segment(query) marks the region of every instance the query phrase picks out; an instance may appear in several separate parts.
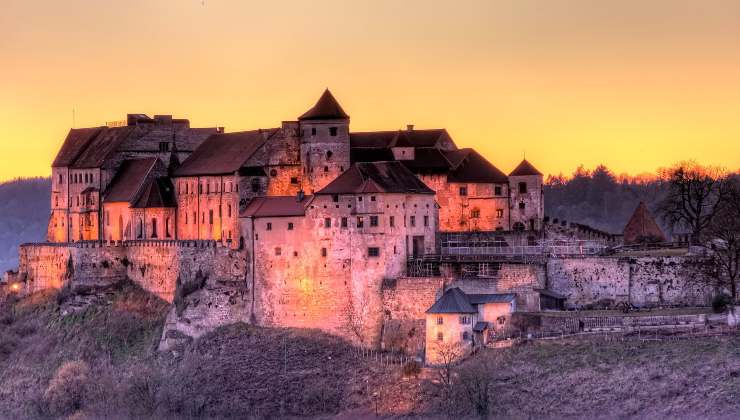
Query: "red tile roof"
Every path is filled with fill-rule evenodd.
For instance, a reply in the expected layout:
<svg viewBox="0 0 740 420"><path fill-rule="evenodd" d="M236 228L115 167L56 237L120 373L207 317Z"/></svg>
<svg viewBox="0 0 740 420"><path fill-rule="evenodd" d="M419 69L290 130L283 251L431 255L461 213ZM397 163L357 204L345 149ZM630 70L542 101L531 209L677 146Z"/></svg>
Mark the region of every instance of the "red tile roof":
<svg viewBox="0 0 740 420"><path fill-rule="evenodd" d="M349 117L342 108L328 89L326 89L314 106L298 118L300 120L315 120L338 119L349 119Z"/></svg>
<svg viewBox="0 0 740 420"><path fill-rule="evenodd" d="M399 161L390 161L388 162L357 162L348 170L343 173L328 185L315 194L346 194L369 193L406 193L435 194L432 190L421 181Z"/></svg>
<svg viewBox="0 0 740 420"><path fill-rule="evenodd" d="M531 163L524 159L508 176L520 176L537 175L541 176L543 174L537 170Z"/></svg>
<svg viewBox="0 0 740 420"><path fill-rule="evenodd" d="M663 242L667 239L658 225L650 212L644 202L640 202L638 206L624 229L624 243L629 245L646 242Z"/></svg>
<svg viewBox="0 0 740 420"><path fill-rule="evenodd" d="M301 216L305 215L305 209L312 200L312 196L303 196L300 202L297 196L265 196L254 198L240 214L240 217L274 217Z"/></svg>
<svg viewBox="0 0 740 420"><path fill-rule="evenodd" d="M185 160L175 172L175 176L216 175L233 173L239 170L247 161L265 142L267 138L275 134L279 129L268 129L220 134L216 134L209 137Z"/></svg>

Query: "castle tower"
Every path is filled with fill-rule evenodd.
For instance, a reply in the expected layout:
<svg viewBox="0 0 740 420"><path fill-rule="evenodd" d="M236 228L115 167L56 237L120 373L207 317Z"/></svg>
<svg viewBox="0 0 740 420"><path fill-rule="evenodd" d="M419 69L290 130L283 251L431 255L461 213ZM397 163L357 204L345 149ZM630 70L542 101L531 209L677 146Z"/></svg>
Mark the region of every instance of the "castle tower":
<svg viewBox="0 0 740 420"><path fill-rule="evenodd" d="M510 206L510 229L517 231L527 230L528 231L539 231L542 227L542 223L544 215L543 175L530 163L525 159L509 174Z"/></svg>
<svg viewBox="0 0 740 420"><path fill-rule="evenodd" d="M327 88L312 108L298 118L299 122L300 144L300 157L302 169L302 188L305 193L312 194L321 189L350 167L349 117L344 111Z"/></svg>

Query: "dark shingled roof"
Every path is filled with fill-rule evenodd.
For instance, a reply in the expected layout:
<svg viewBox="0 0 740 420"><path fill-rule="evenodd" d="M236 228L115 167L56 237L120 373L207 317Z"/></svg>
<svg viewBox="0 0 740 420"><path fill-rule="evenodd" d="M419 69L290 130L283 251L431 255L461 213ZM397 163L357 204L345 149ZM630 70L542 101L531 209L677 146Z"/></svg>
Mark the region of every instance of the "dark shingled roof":
<svg viewBox="0 0 740 420"><path fill-rule="evenodd" d="M66 167L72 165L77 158L81 155L90 143L105 127L94 127L90 128L71 129L66 138L55 159L52 164L52 167Z"/></svg>
<svg viewBox="0 0 740 420"><path fill-rule="evenodd" d="M466 295L458 288L451 288L444 293L426 312L430 314L457 313L477 313L478 311L470 304Z"/></svg>
<svg viewBox="0 0 740 420"><path fill-rule="evenodd" d="M349 117L342 108L328 89L326 89L314 106L298 118L300 120L314 120L337 119L349 119Z"/></svg>
<svg viewBox="0 0 740 420"><path fill-rule="evenodd" d="M537 170L531 163L524 159L508 176L518 176L539 175L543 174Z"/></svg>
<svg viewBox="0 0 740 420"><path fill-rule="evenodd" d="M420 130L414 129L412 130L404 130L398 132L398 137L394 145L396 147L433 147L438 146L441 140L451 138L445 129L428 129Z"/></svg>
<svg viewBox="0 0 740 420"><path fill-rule="evenodd" d="M106 128L100 132L82 154L77 158L72 166L74 168L94 168L101 167L109 155L115 152L119 145L123 143L136 129L137 127L129 126Z"/></svg>
<svg viewBox="0 0 740 420"><path fill-rule="evenodd" d="M473 149L465 149L457 151L444 152L448 159L455 167L449 174L447 178L449 182L479 183L508 183L508 179L506 175Z"/></svg>
<svg viewBox="0 0 740 420"><path fill-rule="evenodd" d="M410 170L415 173L446 172L450 170L452 165L445 155L446 153L436 148L416 148L414 154L414 159L400 161Z"/></svg>
<svg viewBox="0 0 740 420"><path fill-rule="evenodd" d="M460 288L455 287L447 290L425 313L474 313L478 312L473 305L492 303L508 303L515 300L515 294L466 294Z"/></svg>
<svg viewBox="0 0 740 420"><path fill-rule="evenodd" d="M367 193L409 193L432 194L435 193L398 161L391 161L387 162L359 162L355 164L316 194L344 194Z"/></svg>
<svg viewBox="0 0 740 420"><path fill-rule="evenodd" d="M658 225L650 212L644 202L640 202L638 206L624 229L624 243L628 245L646 242L663 242L667 239Z"/></svg>
<svg viewBox="0 0 740 420"><path fill-rule="evenodd" d="M350 153L350 159L352 163L359 162L391 161L395 159L391 149L387 148L351 148Z"/></svg>
<svg viewBox="0 0 740 420"><path fill-rule="evenodd" d="M168 177L151 178L147 183L139 197L131 206L135 208L160 208L165 207L169 208L173 207L177 207L174 191L174 187L171 181Z"/></svg>
<svg viewBox="0 0 740 420"><path fill-rule="evenodd" d="M398 135L398 131L378 131L374 132L350 132L350 144L351 148L381 148L386 149L392 147Z"/></svg>
<svg viewBox="0 0 740 420"><path fill-rule="evenodd" d="M266 196L254 198L241 213L239 217L274 217L301 216L305 215L305 208L311 200L313 196L305 196L299 201L297 196Z"/></svg>
<svg viewBox="0 0 740 420"><path fill-rule="evenodd" d="M113 179L104 196L105 202L132 202L136 197L148 175L156 163L158 158L152 157L148 158L128 160L123 161L118 171Z"/></svg>
<svg viewBox="0 0 740 420"><path fill-rule="evenodd" d="M473 330L473 331L477 333L481 333L485 331L485 330L489 328L489 323L487 322L479 321L474 325Z"/></svg>
<svg viewBox="0 0 740 420"><path fill-rule="evenodd" d="M175 172L174 176L215 175L232 173L240 169L247 161L265 142L266 138L273 135L278 129L268 129L211 135L185 160Z"/></svg>

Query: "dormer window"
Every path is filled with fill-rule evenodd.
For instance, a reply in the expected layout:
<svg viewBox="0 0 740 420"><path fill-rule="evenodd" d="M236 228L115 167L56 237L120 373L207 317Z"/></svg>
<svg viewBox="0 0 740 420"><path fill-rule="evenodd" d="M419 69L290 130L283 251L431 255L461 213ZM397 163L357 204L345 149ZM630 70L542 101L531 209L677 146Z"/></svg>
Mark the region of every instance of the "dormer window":
<svg viewBox="0 0 740 420"><path fill-rule="evenodd" d="M337 136L337 127L331 127L329 128L330 136Z"/></svg>

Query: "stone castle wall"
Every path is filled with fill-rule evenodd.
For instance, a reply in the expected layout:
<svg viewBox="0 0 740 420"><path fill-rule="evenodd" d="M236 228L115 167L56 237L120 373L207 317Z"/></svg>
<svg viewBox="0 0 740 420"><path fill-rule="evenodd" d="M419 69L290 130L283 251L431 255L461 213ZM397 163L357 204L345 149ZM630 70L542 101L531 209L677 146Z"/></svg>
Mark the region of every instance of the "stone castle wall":
<svg viewBox="0 0 740 420"><path fill-rule="evenodd" d="M674 256L669 257L610 258L606 257L549 259L547 266L548 283L551 290L567 296L566 305L573 307L578 307L596 303L602 300L608 300L617 303L630 303L636 306L682 305L708 305L711 294L698 280L700 275L694 268L696 263L690 257Z"/></svg>

